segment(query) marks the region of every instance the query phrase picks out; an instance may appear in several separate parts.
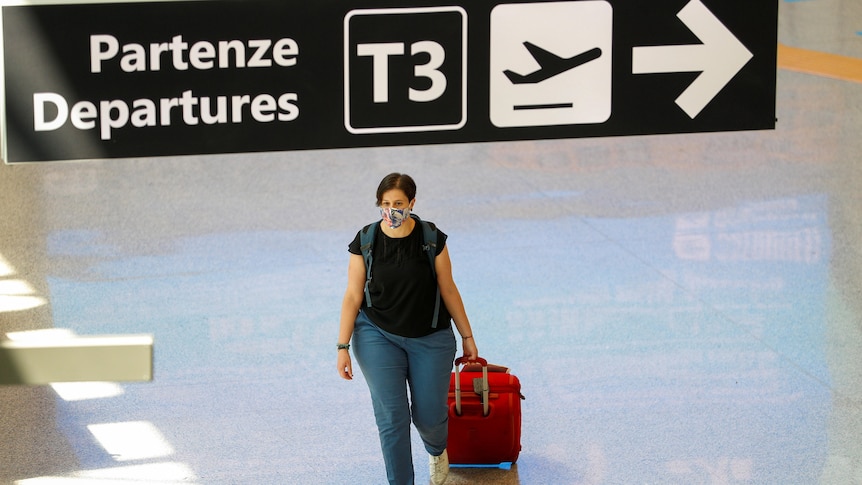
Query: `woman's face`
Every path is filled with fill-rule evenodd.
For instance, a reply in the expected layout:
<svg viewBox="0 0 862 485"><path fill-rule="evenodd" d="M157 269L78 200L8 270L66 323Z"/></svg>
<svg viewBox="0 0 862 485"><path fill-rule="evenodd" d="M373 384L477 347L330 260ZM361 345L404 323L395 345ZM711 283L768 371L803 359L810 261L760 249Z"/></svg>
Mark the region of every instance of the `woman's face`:
<svg viewBox="0 0 862 485"><path fill-rule="evenodd" d="M380 206L382 208L403 209L411 207L412 201L408 200L406 194L400 189L390 189L382 194Z"/></svg>

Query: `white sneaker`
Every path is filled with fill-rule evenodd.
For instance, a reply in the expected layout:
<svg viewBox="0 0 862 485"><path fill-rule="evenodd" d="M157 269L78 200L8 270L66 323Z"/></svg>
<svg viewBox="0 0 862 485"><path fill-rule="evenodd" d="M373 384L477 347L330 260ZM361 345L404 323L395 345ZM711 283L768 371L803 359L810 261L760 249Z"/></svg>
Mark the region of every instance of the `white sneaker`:
<svg viewBox="0 0 862 485"><path fill-rule="evenodd" d="M449 463L448 454L446 450L439 456L429 456L430 480L433 485L442 485L445 481L449 472Z"/></svg>

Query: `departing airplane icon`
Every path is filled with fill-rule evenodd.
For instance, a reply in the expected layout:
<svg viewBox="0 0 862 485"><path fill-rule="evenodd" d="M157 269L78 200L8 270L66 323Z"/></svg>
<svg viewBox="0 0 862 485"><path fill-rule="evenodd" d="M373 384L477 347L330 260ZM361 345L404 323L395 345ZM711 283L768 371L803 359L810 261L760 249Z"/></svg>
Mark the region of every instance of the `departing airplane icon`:
<svg viewBox="0 0 862 485"><path fill-rule="evenodd" d="M503 3L493 8L491 15L491 32L489 76L489 117L492 124L499 128L599 124L610 120L613 80L612 73L614 11L610 0L558 0L553 2Z"/></svg>
<svg viewBox="0 0 862 485"><path fill-rule="evenodd" d="M513 84L534 84L538 83L598 58L602 55L602 50L597 47L584 52L569 58L564 58L550 52L525 40L524 45L532 56L540 65L539 69L528 74L524 75L516 73L510 70L505 70L504 73Z"/></svg>

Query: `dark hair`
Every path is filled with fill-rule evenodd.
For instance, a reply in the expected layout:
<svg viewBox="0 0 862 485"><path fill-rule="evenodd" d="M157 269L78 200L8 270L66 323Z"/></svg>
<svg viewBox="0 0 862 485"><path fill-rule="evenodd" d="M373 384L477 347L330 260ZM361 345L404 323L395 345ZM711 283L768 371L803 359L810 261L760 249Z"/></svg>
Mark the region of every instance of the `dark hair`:
<svg viewBox="0 0 862 485"><path fill-rule="evenodd" d="M383 178L379 185L376 193L377 201L377 205L380 206L382 202L382 198L384 193L390 190L399 189L403 191L407 197L408 201L412 201L416 195L416 184L410 175L398 173L392 173Z"/></svg>

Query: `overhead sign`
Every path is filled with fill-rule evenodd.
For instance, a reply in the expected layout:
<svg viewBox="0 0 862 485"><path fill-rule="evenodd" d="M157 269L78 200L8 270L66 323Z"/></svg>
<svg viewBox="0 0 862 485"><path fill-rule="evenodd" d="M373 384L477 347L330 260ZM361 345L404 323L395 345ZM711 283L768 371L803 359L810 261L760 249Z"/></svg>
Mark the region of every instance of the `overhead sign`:
<svg viewBox="0 0 862 485"><path fill-rule="evenodd" d="M777 2L762 0L609 0L535 1L459 0L435 6L407 5L402 1L317 0L313 2L280 0L190 1L3 5L2 10L2 157L7 163L379 146L767 129L775 127L775 80L777 36Z"/></svg>

